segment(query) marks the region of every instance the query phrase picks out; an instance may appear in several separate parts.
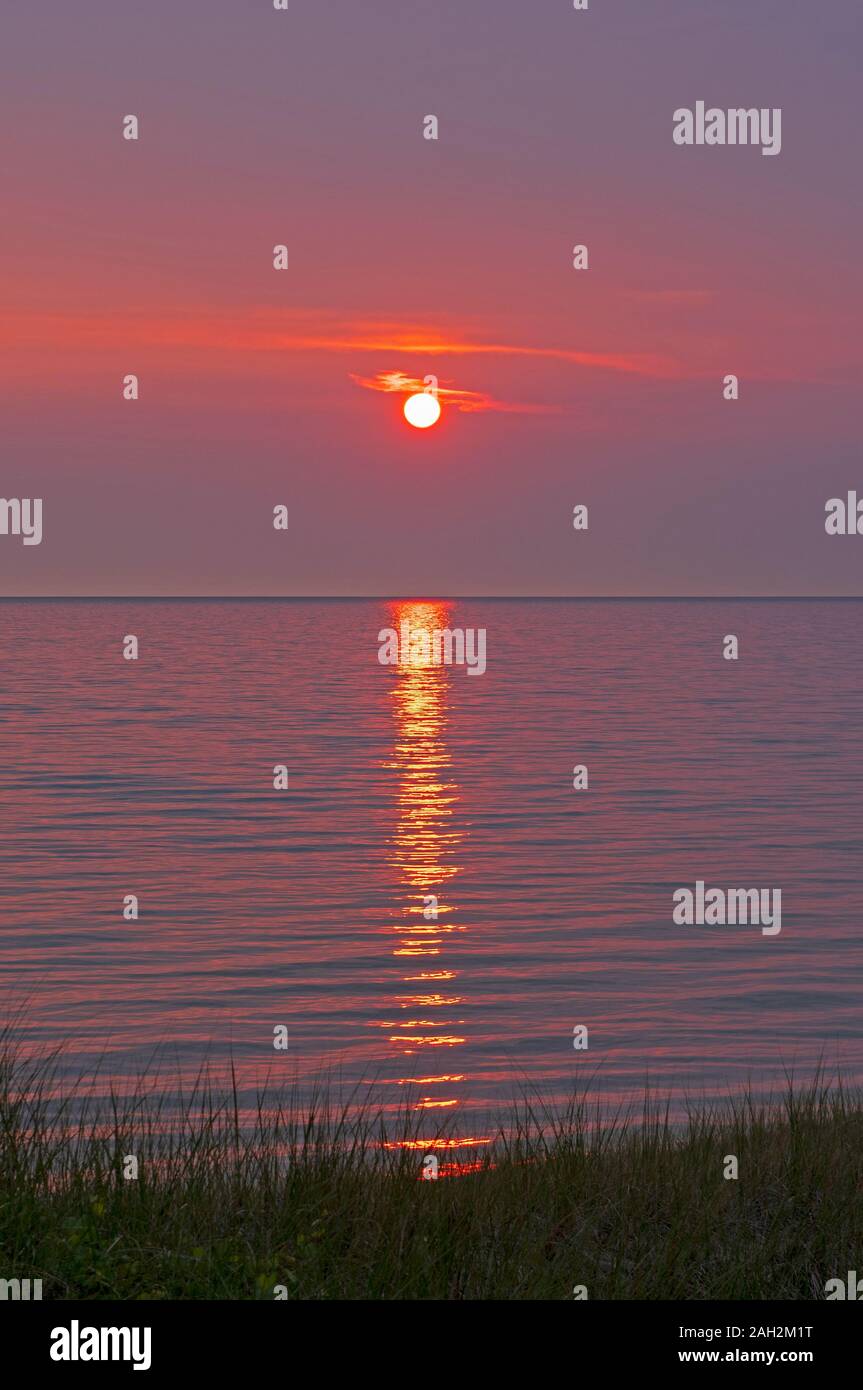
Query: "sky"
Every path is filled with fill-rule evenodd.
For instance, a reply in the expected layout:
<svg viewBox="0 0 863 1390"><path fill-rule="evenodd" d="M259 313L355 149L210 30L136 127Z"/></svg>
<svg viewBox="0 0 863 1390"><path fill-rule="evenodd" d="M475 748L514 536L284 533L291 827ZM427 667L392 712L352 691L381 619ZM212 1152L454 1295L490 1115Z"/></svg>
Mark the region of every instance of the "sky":
<svg viewBox="0 0 863 1390"><path fill-rule="evenodd" d="M42 543L0 534L0 595L860 595L863 537L825 534L825 502L863 487L861 460L861 232L859 60L863 27L860 0L593 1L578 13L567 0L295 0L281 13L266 0L84 0L14 7L1 21L0 94L4 213L0 225L0 497L43 499ZM701 100L709 106L782 108L782 150L675 145L672 114ZM429 431L412 430L402 415L406 387L437 375L443 415ZM573 506L588 506L588 530L572 529ZM739 400L723 399L724 377L739 376ZM139 117L139 140L123 139L125 115ZM273 246L288 246L288 270L273 269ZM589 269L573 269L574 245L588 246ZM139 400L122 398L128 373L139 376ZM273 507L288 507L288 530L273 529ZM438 140L423 138L428 114L438 117Z"/></svg>

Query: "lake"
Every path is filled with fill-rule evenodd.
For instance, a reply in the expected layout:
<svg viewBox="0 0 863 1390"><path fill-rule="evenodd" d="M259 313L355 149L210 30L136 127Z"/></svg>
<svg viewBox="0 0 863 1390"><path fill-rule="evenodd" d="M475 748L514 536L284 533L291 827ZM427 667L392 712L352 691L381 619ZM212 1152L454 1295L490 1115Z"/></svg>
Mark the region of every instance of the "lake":
<svg viewBox="0 0 863 1390"><path fill-rule="evenodd" d="M415 1111L421 1135L446 1123L469 1145L487 1138L525 1083L555 1102L577 1087L612 1105L639 1100L646 1082L681 1107L812 1074L821 1060L855 1084L863 1077L863 607L856 601L585 601L481 600L7 601L1 604L2 692L0 967L5 1011L27 1002L20 1035L26 1048L63 1043L65 1074L127 1084L159 1054L159 1085L187 1084L205 1060L222 1076L233 1056L245 1108L264 1075L309 1084L327 1071L370 1084L380 1104ZM757 925L676 925L671 895L699 881L725 889L782 889L782 932L766 936ZM407 621L415 628L485 629L488 669L472 678L463 666L378 662L379 631ZM739 660L723 659L723 638L738 636ZM123 659L124 636L138 636L138 660ZM274 789L275 766L287 768L288 788ZM587 768L588 787L573 788L575 766ZM130 894L138 898L138 920L123 915ZM287 1051L273 1048L277 1028L287 1028ZM577 1027L587 1028L587 1049L573 1047Z"/></svg>

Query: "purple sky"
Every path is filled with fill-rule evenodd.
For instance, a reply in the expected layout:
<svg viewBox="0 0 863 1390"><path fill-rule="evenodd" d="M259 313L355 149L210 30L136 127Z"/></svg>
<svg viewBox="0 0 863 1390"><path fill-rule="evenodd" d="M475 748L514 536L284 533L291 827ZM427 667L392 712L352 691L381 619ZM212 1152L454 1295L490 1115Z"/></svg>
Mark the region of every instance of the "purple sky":
<svg viewBox="0 0 863 1390"><path fill-rule="evenodd" d="M861 233L859 75L863 14L859 0L595 1L581 14L566 0L296 1L282 14L266 0L85 0L74 5L17 5L2 27L4 217L0 226L3 457L0 496L43 498L45 535L37 547L0 534L2 594L860 594L863 538L826 536L824 502L863 485L860 432ZM675 108L781 107L782 151L770 159L754 147L677 147L671 138ZM426 433L405 425L401 394L376 389L386 373L441 380L442 421ZM589 505L589 531L572 531L574 504ZM722 400L725 374L740 375L740 400ZM573 244L588 245L590 270L572 270ZM122 400L125 374L140 376L140 400ZM140 140L122 139L123 116L140 117ZM289 270L272 269L274 244L288 244ZM289 531L272 529L272 508L289 506ZM423 117L439 117L439 140L423 139Z"/></svg>

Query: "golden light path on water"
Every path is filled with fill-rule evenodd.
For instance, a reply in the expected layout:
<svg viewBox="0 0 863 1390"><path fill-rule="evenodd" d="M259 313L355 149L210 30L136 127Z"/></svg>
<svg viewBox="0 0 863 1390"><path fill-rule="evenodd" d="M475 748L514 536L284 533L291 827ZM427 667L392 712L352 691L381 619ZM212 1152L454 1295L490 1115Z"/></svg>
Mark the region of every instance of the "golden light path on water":
<svg viewBox="0 0 863 1390"><path fill-rule="evenodd" d="M397 881L406 891L407 902L393 928L395 939L391 953L409 971L401 977L411 989L398 998L405 1016L393 1021L388 1041L406 1058L456 1049L466 1044L463 994L456 985L460 971L450 962L460 934L468 929L459 920L453 892L461 868L460 849L465 837L456 820L460 793L453 776L446 732L452 674L447 666L433 663L431 639L422 653L400 644L400 659L391 693L395 734L390 766L398 773L397 818L391 845L391 864ZM456 1111L463 1101L457 1089L467 1081L465 1073L447 1068L427 1075L402 1077L399 1084L422 1089L410 1108L434 1114ZM400 602L392 605L391 625L400 634L403 630L432 632L449 628L451 605L440 602ZM490 1143L489 1137L460 1135L456 1137L401 1140L398 1145L425 1152L475 1148ZM469 1171L472 1163L440 1163L440 1175Z"/></svg>

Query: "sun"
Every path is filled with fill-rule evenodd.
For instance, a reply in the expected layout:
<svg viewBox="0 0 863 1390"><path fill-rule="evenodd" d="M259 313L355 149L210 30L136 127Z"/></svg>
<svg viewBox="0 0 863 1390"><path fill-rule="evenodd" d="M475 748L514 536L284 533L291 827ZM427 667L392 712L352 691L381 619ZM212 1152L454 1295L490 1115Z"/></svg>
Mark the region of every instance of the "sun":
<svg viewBox="0 0 863 1390"><path fill-rule="evenodd" d="M404 405L404 414L409 424L419 429L425 429L435 424L441 415L441 407L435 396L429 392L423 392L409 396Z"/></svg>

